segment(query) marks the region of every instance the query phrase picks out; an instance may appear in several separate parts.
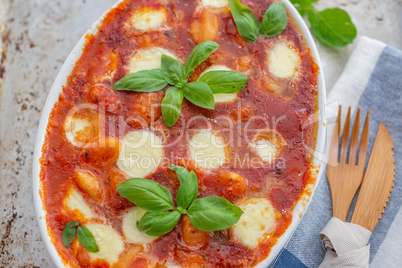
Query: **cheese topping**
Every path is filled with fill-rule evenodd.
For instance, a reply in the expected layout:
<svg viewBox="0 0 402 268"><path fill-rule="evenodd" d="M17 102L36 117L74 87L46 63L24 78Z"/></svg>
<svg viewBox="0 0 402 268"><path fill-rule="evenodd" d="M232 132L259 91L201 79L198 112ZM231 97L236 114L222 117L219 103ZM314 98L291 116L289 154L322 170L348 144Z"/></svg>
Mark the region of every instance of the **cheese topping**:
<svg viewBox="0 0 402 268"><path fill-rule="evenodd" d="M271 140L263 139L262 139L255 141L253 144L253 148L260 158L264 161L268 162L272 162L276 157L278 153L279 149L274 144Z"/></svg>
<svg viewBox="0 0 402 268"><path fill-rule="evenodd" d="M156 69L160 69L161 67L161 56L164 54L173 58L177 59L176 56L171 53L165 49L160 47L154 47L154 48L143 50L141 50L134 55L129 64L129 69L130 73L132 73L143 70Z"/></svg>
<svg viewBox="0 0 402 268"><path fill-rule="evenodd" d="M252 148L257 155L265 162L271 162L276 159L280 151L286 144L283 140L281 136L276 131L265 129L260 131L255 135L253 145L252 143Z"/></svg>
<svg viewBox="0 0 402 268"><path fill-rule="evenodd" d="M118 168L127 173L129 176L134 177L142 178L151 173L155 170L162 160L163 151L161 138L148 131L142 130L127 133L123 140L123 145L118 158L117 163Z"/></svg>
<svg viewBox="0 0 402 268"><path fill-rule="evenodd" d="M93 218L93 214L91 209L86 203L83 197L75 188L71 188L67 196L63 201L64 205L66 206L68 210L70 210L74 212L78 212L79 214L83 216L87 219Z"/></svg>
<svg viewBox="0 0 402 268"><path fill-rule="evenodd" d="M91 252L88 252L91 260L99 259L103 259L111 265L117 263L119 259L119 255L123 252L124 248L124 243L122 238L116 230L112 227L110 225L94 223L89 224L85 225L93 235L99 248L99 251L95 253Z"/></svg>
<svg viewBox="0 0 402 268"><path fill-rule="evenodd" d="M138 10L133 14L133 15L131 19L133 26L137 29L141 31L145 31L157 28L165 24L166 22L166 11L165 9L153 10L149 8L143 8Z"/></svg>
<svg viewBox="0 0 402 268"><path fill-rule="evenodd" d="M289 78L295 76L301 62L300 56L296 52L289 44L283 43L279 43L272 49L268 56L269 68L270 72L280 78Z"/></svg>
<svg viewBox="0 0 402 268"><path fill-rule="evenodd" d="M234 101L237 98L238 94L239 93L229 93L231 94L217 93L219 94L214 94L214 99L215 103L223 103L230 102ZM221 70L226 71L230 71L231 69L224 65L212 65L203 72L200 76L200 77L206 73L210 71L216 71Z"/></svg>
<svg viewBox="0 0 402 268"><path fill-rule="evenodd" d="M209 131L203 130L193 136L189 144L190 151L190 155L199 166L206 169L211 169L216 168L220 166L225 163L227 159L226 152L226 145L224 140L220 137Z"/></svg>
<svg viewBox="0 0 402 268"><path fill-rule="evenodd" d="M238 222L234 226L234 232L236 237L245 245L250 248L256 248L261 238L266 237L269 233L273 232L276 224L276 215L277 213L270 202L264 198L254 198L245 201L238 206L245 212L240 218Z"/></svg>
<svg viewBox="0 0 402 268"><path fill-rule="evenodd" d="M227 4L228 6L228 0L202 0L202 3L203 5L217 8L221 8L226 6Z"/></svg>
<svg viewBox="0 0 402 268"><path fill-rule="evenodd" d="M65 121L64 124L64 130L66 134L67 140L72 144L77 146L83 143L84 143L88 142L98 134L95 127L92 124L89 120L75 116L68 116Z"/></svg>
<svg viewBox="0 0 402 268"><path fill-rule="evenodd" d="M146 212L146 211L141 208L137 207L132 207L134 208L129 209L127 213L123 216L123 221L122 230L125 237L128 242L136 244L145 244L150 243L159 237L156 236L150 236L145 233L146 232L139 231L137 227L136 226L136 222L139 221Z"/></svg>

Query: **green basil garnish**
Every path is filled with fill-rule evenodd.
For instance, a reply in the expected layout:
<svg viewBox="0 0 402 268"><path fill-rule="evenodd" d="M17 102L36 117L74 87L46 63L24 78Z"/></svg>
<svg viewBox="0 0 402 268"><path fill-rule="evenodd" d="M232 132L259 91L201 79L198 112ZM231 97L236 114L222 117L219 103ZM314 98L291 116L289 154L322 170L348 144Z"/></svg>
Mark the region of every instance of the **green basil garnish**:
<svg viewBox="0 0 402 268"><path fill-rule="evenodd" d="M214 231L226 229L234 225L240 218L243 213L241 209L224 198L217 196L212 196L196 199L198 192L198 180L194 171L189 172L186 168L170 164L169 168L176 172L180 182L180 186L177 193L176 198L177 208L168 206L165 207L157 205L166 201L161 195L166 195L161 193L161 189L165 189L170 192L167 188L153 181L142 179L130 179L124 182L117 187L118 192L136 205L148 211L143 216L136 224L138 229L152 236L158 236L163 235L171 231L175 226L182 214L188 214L191 222L195 228L204 231ZM153 205L144 205L145 201L141 198L145 199ZM142 186L146 184L144 181L151 182L145 187ZM150 199L151 195L155 200ZM142 189L146 188L146 191Z"/></svg>
<svg viewBox="0 0 402 268"><path fill-rule="evenodd" d="M133 178L127 180L119 185L117 188L117 190L121 196L127 199L133 203L147 211L152 212L158 212L166 210L174 209L172 196L170 190L156 182L149 180L141 178Z"/></svg>
<svg viewBox="0 0 402 268"><path fill-rule="evenodd" d="M182 104L184 96L183 95L183 91L176 87L171 87L167 89L167 90L161 104L161 108L162 116L167 127L170 127L174 125L177 121L180 115L181 109Z"/></svg>
<svg viewBox="0 0 402 268"><path fill-rule="evenodd" d="M90 252L98 252L99 250L98 246L94 237L87 227L84 226L79 224L79 222L71 221L66 224L66 225L63 230L62 237L63 243L66 248L70 246L74 239L76 234L79 242L84 248Z"/></svg>
<svg viewBox="0 0 402 268"><path fill-rule="evenodd" d="M338 8L326 9L322 11L317 11L315 7L312 4L318 0L290 0L302 17L306 13L311 26L312 33L316 37L323 43L329 46L338 47L342 47L352 43L357 36L357 32L356 28L347 12L345 10Z"/></svg>
<svg viewBox="0 0 402 268"><path fill-rule="evenodd" d="M200 81L196 81L185 85L184 90L183 88L184 97L191 102L196 105L203 108L210 109L214 109L214 97L212 92L209 86L205 83Z"/></svg>
<svg viewBox="0 0 402 268"><path fill-rule="evenodd" d="M79 222L71 221L69 222L68 222L63 230L62 235L62 240L65 247L67 248L70 246L74 239L75 238L76 228L79 224Z"/></svg>
<svg viewBox="0 0 402 268"><path fill-rule="evenodd" d="M322 11L318 11L314 8L310 8L307 12L309 21L311 25L313 34L323 43L329 46L342 47L353 42L357 34L357 30L352 22L350 17L347 12L339 8L326 9Z"/></svg>
<svg viewBox="0 0 402 268"><path fill-rule="evenodd" d="M261 30L261 35L265 37L273 37L278 35L282 33L286 27L287 25L287 15L285 5L282 3L272 3L266 11L262 22L260 32Z"/></svg>
<svg viewBox="0 0 402 268"><path fill-rule="evenodd" d="M205 41L195 46L186 61L184 71L185 77L187 77L191 75L196 67L203 62L214 52L219 48L219 46L216 42L210 41Z"/></svg>
<svg viewBox="0 0 402 268"><path fill-rule="evenodd" d="M208 72L201 76L202 77L198 80L207 83L210 88L213 94L226 93L236 93L244 88L249 80L247 76L242 73L231 71L219 70L221 71L212 71Z"/></svg>
<svg viewBox="0 0 402 268"><path fill-rule="evenodd" d="M128 75L124 77L115 83L113 87L116 90L126 90L140 92L153 92L161 90L167 86L168 82L164 78L161 72L161 70L157 69L150 70L145 70L136 72Z"/></svg>
<svg viewBox="0 0 402 268"><path fill-rule="evenodd" d="M192 202L196 199L198 192L198 181L196 175L194 171L189 172L186 168L182 167L183 166L170 165L169 168L174 171L175 171L177 175L180 182L180 186L178 190L176 198L176 202L177 206L183 209L187 209Z"/></svg>
<svg viewBox="0 0 402 268"><path fill-rule="evenodd" d="M140 231L144 231L147 234L151 236L160 236L165 234L171 231L176 225L181 215L178 211L164 211L160 212L149 212L145 213L143 217L137 223L137 227Z"/></svg>
<svg viewBox="0 0 402 268"><path fill-rule="evenodd" d="M235 84L236 89L240 87L244 88L249 79L243 74L232 71L227 79L232 78L236 80L229 83L226 80L227 85L223 84L217 84L213 79L188 83L187 78L193 73L195 68L204 61L214 52L219 48L218 44L212 41L206 41L195 46L186 61L185 66L177 60L167 55L162 55L161 60L161 70L156 69L152 70L140 71L127 75L113 85L115 90L128 90L142 92L147 92L158 91L164 88L169 84L175 87L168 88L162 101L162 116L167 127L172 127L177 121L180 115L183 97L198 106L209 109L214 109L214 97L210 86L214 88L220 88L218 91L225 87L228 91ZM219 71L210 71L208 77Z"/></svg>
<svg viewBox="0 0 402 268"><path fill-rule="evenodd" d="M236 25L239 33L243 38L245 40L249 42L254 42L258 39L260 32L260 23L249 8L241 3L239 0L229 0L230 10Z"/></svg>
<svg viewBox="0 0 402 268"><path fill-rule="evenodd" d="M77 236L78 240L83 247L90 252L98 252L99 250L99 248L93 235L89 230L87 227L80 225L77 229Z"/></svg>
<svg viewBox="0 0 402 268"><path fill-rule="evenodd" d="M203 198L197 199L192 203L188 209L188 215L193 226L198 229L204 231L216 231L226 229L234 225L239 219L244 212L238 207L232 204L224 198L217 196L208 196Z"/></svg>
<svg viewBox="0 0 402 268"><path fill-rule="evenodd" d="M163 77L168 83L172 85L176 85L183 81L185 79L184 74L184 67L182 63L175 59L171 57L166 55L162 55L161 58L161 70Z"/></svg>
<svg viewBox="0 0 402 268"><path fill-rule="evenodd" d="M326 9L318 12L312 4L319 0L290 0L302 16L307 13L313 34L323 43L329 46L340 47L352 43L357 34L356 28L347 12L339 8ZM239 33L247 42L255 42L260 34L265 37L273 37L281 34L287 25L287 17L285 5L282 3L272 3L266 11L261 25L250 9L246 6L241 4L239 0L228 0L231 12Z"/></svg>

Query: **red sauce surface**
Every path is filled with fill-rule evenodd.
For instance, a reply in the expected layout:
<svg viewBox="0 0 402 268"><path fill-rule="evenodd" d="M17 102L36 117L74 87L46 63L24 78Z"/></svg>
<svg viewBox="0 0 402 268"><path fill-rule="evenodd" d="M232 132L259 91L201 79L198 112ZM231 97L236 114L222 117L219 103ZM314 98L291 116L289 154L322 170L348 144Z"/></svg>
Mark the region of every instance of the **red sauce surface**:
<svg viewBox="0 0 402 268"><path fill-rule="evenodd" d="M251 79L245 89L239 92L238 98L231 103L217 104L214 111L200 108L184 100L180 120L169 130L162 119L159 104L167 89L153 93L144 93L113 91L113 84L128 73L126 67L133 54L141 49L157 46L167 49L184 62L196 44L190 32L191 23L201 18L203 10L197 7L197 1L176 0L161 4L157 0L144 1L125 1L107 15L99 29L99 34L88 36L84 52L76 64L51 114L43 151L41 181L43 190L42 196L47 214L48 229L56 248L64 261L72 266L108 267L107 263L98 260L91 263L86 253L77 243L66 249L62 243L62 231L67 222L78 219L76 215L63 209L62 202L72 185L78 188L74 178L76 170L87 170L100 179L105 197L104 202L94 202L85 192L81 192L93 209L108 221L121 234L121 214L132 204L118 195L111 185L110 174L118 169L115 163L103 158L93 161L86 161L84 148L74 146L67 140L63 126L67 113L77 105L89 103L97 107L103 121L101 135L105 137L115 137L121 140L126 133L144 127L163 139L165 165L161 165L151 174L146 177L168 187L175 197L179 184L177 179L167 168L168 164L179 164L195 171L199 180L199 196L220 195L237 204L243 200L253 197L266 197L280 213L274 233L252 250L243 245L226 231L217 232L208 234L207 241L202 247L192 247L183 242L180 220L173 231L159 238L149 246L148 256L133 256L129 267L162 267L166 260L174 260L177 264L188 267L251 267L266 258L275 242L286 230L292 219L292 209L308 185L316 181L311 171L311 156L305 145L315 146L315 124L307 124L317 109L317 79L318 69L300 32L292 19L282 34L273 38L260 37L256 43L245 42L238 33L228 8L217 10L220 28L216 42L221 46L209 59L198 67L189 80L197 80L201 72L213 64L225 65L234 70L244 73ZM188 151L188 139L182 139L183 135L191 136L206 127L216 131L228 143L229 161L219 168L209 171L198 168L190 158ZM290 42L303 60L297 76L291 79L278 79L269 73L266 63L267 51L281 40ZM273 164L253 166L240 164L259 157L249 149L249 142L257 131L265 128L277 130L287 144ZM167 10L167 29L140 32L127 25L132 12L141 7L156 9L163 7ZM226 172L236 172L248 181L246 189L239 192L220 181L220 174ZM242 0L244 4L250 7L260 20L272 0ZM264 84L274 80L282 89L280 93L269 90ZM224 116L231 119L232 125L228 123ZM150 109L151 104L156 104L156 108ZM198 116L204 120L193 120ZM130 245L126 242L126 253Z"/></svg>

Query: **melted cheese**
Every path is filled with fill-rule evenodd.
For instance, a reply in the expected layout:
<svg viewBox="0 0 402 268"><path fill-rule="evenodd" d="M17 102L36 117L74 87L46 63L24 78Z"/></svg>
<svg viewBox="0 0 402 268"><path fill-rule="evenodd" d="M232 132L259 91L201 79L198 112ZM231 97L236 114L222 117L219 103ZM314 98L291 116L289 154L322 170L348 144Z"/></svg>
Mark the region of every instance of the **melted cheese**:
<svg viewBox="0 0 402 268"><path fill-rule="evenodd" d="M277 131L269 129L262 129L254 136L252 146L253 151L264 161L269 163L275 160L280 152L286 145L286 143L282 137Z"/></svg>
<svg viewBox="0 0 402 268"><path fill-rule="evenodd" d="M276 157L278 153L280 148L279 148L270 140L265 139L261 139L256 141L253 143L253 149L262 160L268 162L272 162Z"/></svg>
<svg viewBox="0 0 402 268"><path fill-rule="evenodd" d="M270 51L268 60L269 62L269 68L270 72L280 78L289 78L295 76L301 62L300 56L298 55L294 49L292 49L290 45L285 43L279 43Z"/></svg>
<svg viewBox="0 0 402 268"><path fill-rule="evenodd" d="M64 128L66 135L67 139L71 144L76 145L87 142L93 138L93 134L91 130L93 129L91 122L85 119L73 116L68 116L70 117L67 117L64 123Z"/></svg>
<svg viewBox="0 0 402 268"><path fill-rule="evenodd" d="M238 94L239 93L232 93L228 94L220 93L218 94L214 94L214 99L215 103L225 103L234 101L237 98ZM210 71L216 71L221 70L226 71L230 71L231 69L226 66L222 65L212 65L203 72L200 76L200 77L204 74Z"/></svg>
<svg viewBox="0 0 402 268"><path fill-rule="evenodd" d="M136 222L140 220L142 216L147 212L141 208L137 207L132 207L134 208L129 209L127 213L123 216L123 221L122 230L125 237L128 242L136 244L145 244L150 243L159 237L156 236L150 236L145 233L146 232L139 231L137 227L136 226Z"/></svg>
<svg viewBox="0 0 402 268"><path fill-rule="evenodd" d="M166 22L166 10L164 9L154 10L147 8L143 8L138 10L132 15L131 22L133 26L137 29L141 31L145 31L158 28L158 27L163 26Z"/></svg>
<svg viewBox="0 0 402 268"><path fill-rule="evenodd" d="M161 56L164 54L173 58L178 59L174 55L165 49L160 47L155 47L153 48L139 51L134 55L129 64L129 69L130 73L132 73L143 70L156 69L160 69L161 65Z"/></svg>
<svg viewBox="0 0 402 268"><path fill-rule="evenodd" d="M255 198L244 201L239 207L245 212L234 226L234 231L236 238L249 248L256 248L261 238L265 237L274 231L276 224L276 217L277 213L270 202L264 198Z"/></svg>
<svg viewBox="0 0 402 268"><path fill-rule="evenodd" d="M102 259L106 261L111 265L117 263L119 259L119 255L123 252L124 248L124 243L122 238L116 230L112 227L110 225L93 223L85 225L90 231L93 235L100 250L96 253L88 252L91 260Z"/></svg>
<svg viewBox="0 0 402 268"><path fill-rule="evenodd" d="M228 0L202 0L202 5L207 6L218 8L221 8L226 6L227 4L228 6Z"/></svg>
<svg viewBox="0 0 402 268"><path fill-rule="evenodd" d="M226 153L226 146L224 141L221 137L216 135L209 131L203 130L193 136L189 144L190 154L196 163L201 167L207 169L211 169L216 168L220 166L225 163L227 158Z"/></svg>
<svg viewBox="0 0 402 268"><path fill-rule="evenodd" d="M123 145L118 158L117 163L118 168L127 173L129 176L142 178L153 172L162 160L163 152L161 138L148 131L142 130L127 133L123 140Z"/></svg>
<svg viewBox="0 0 402 268"><path fill-rule="evenodd" d="M75 188L71 188L67 196L63 201L63 202L67 209L73 211L73 212L77 212L84 217L84 218L89 219L93 217L92 209L88 206L83 197Z"/></svg>

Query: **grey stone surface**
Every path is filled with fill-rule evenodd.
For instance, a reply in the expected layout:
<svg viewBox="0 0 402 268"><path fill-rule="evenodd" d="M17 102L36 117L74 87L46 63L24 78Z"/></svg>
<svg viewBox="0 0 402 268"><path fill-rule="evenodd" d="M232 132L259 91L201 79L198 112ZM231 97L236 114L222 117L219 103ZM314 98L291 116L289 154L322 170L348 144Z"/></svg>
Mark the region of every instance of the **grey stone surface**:
<svg viewBox="0 0 402 268"><path fill-rule="evenodd" d="M34 215L31 172L33 152L37 129L42 109L51 86L56 75L74 45L97 18L113 4L116 0L0 0L0 98L1 102L0 115L0 230L0 267L54 267L44 247ZM338 6L348 10L359 31L359 35L365 35L380 40L402 50L402 19L398 15L402 13L402 0L321 0L316 5L318 9ZM321 56L328 90L334 84L353 49L353 45L344 48L334 49L318 44L319 51Z"/></svg>

